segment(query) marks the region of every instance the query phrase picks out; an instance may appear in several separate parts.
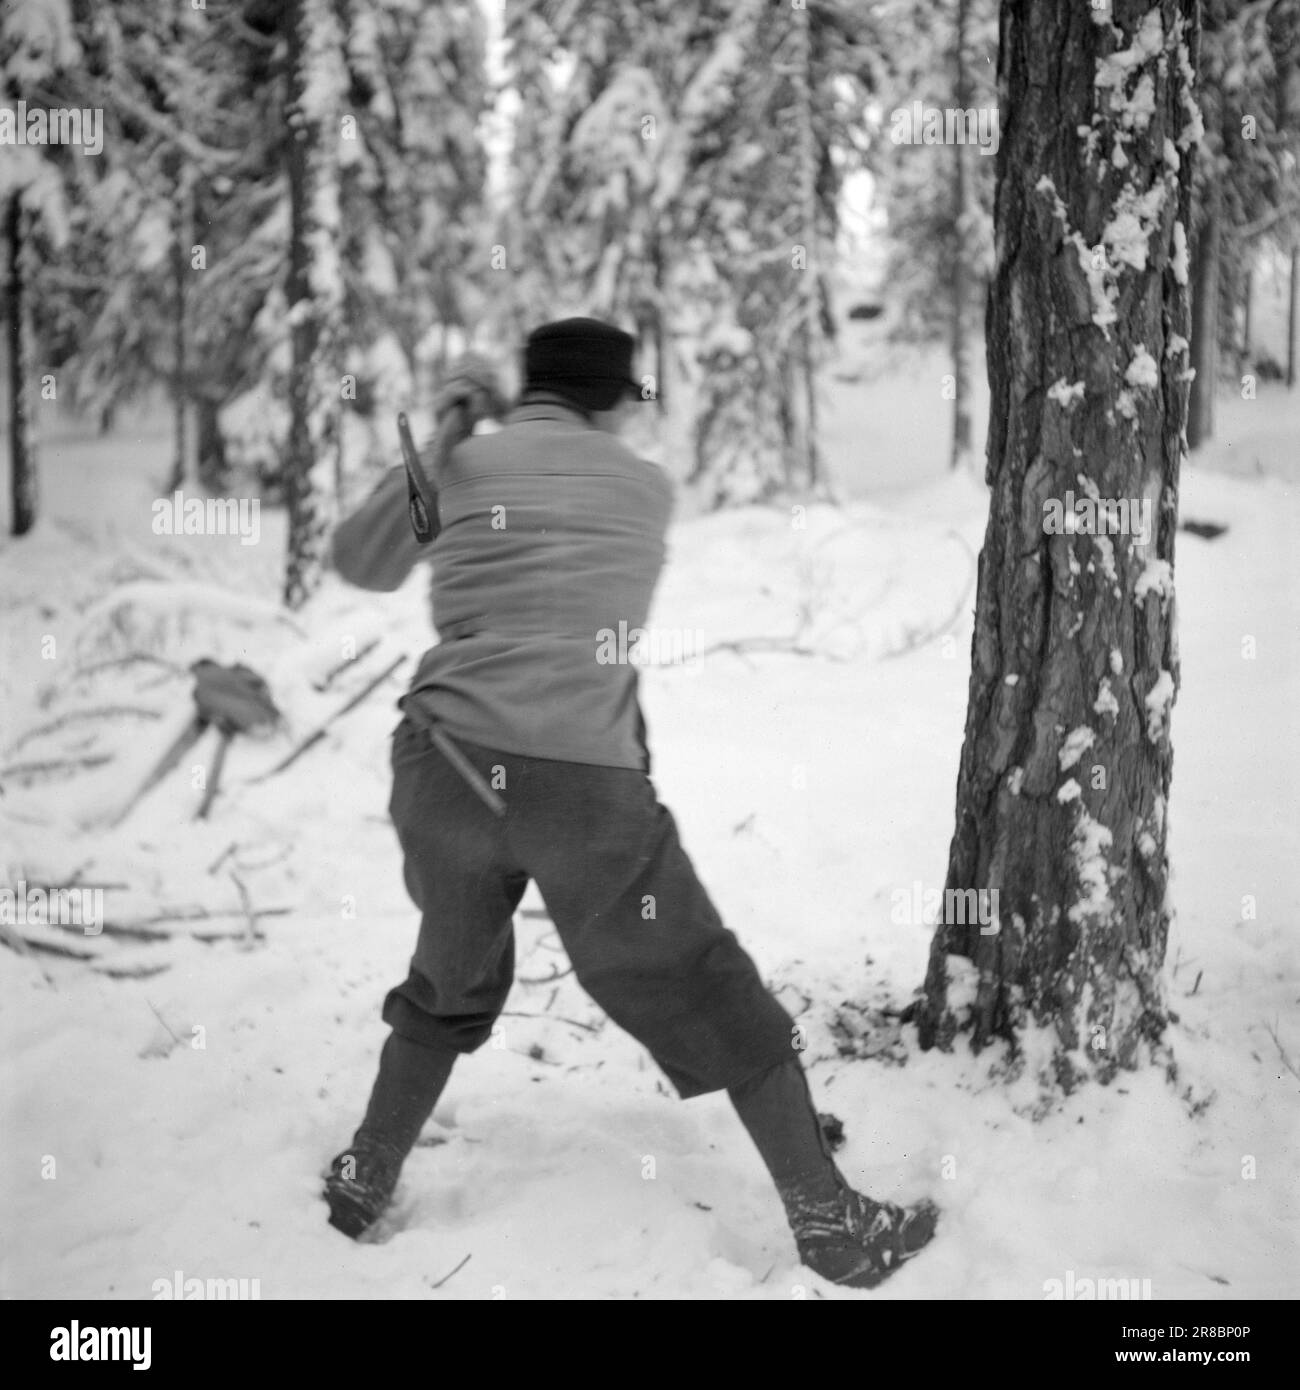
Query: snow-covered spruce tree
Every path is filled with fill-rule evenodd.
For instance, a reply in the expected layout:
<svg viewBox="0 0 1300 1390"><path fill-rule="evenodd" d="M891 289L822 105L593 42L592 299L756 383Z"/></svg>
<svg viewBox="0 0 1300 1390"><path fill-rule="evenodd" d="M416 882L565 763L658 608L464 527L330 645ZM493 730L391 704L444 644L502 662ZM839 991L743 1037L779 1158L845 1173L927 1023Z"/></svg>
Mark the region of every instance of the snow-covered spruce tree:
<svg viewBox="0 0 1300 1390"><path fill-rule="evenodd" d="M1186 443L1188 301L1186 238L1193 158L1201 127L1193 92L1197 0L1120 0L1114 11L1003 0L999 65L1002 136L997 158L996 259L988 328L992 405L987 470L992 505L979 570L969 701L942 923L936 932L918 1018L922 1044L946 1046L967 1030L975 1048L1041 1024L1054 1034L1056 1079L1061 1086L1136 1065L1156 1048L1167 1020L1160 975L1171 917L1166 816L1172 765L1169 718L1179 678L1172 585L1179 470ZM998 895L993 931L966 909L980 892ZM1121 513L1102 504L1137 499Z"/></svg>
<svg viewBox="0 0 1300 1390"><path fill-rule="evenodd" d="M719 503L814 484L815 399L809 382L827 332L827 258L835 236L839 184L853 157L868 63L865 20L857 7L837 0L773 6L762 0L714 0L693 6L611 0L584 6L541 0L511 0L506 9L510 80L520 99L515 128L515 184L507 221L514 319L537 318L539 302L551 313L591 311L628 323L652 344L658 386L679 369L669 346L674 339L694 345L680 369L696 379L694 479Z"/></svg>
<svg viewBox="0 0 1300 1390"><path fill-rule="evenodd" d="M860 153L860 118L873 70L871 13L839 0L809 0L808 5L751 5L736 3L732 19L741 62L727 77L732 100L697 143L683 187L682 236L700 273L694 296L713 321L700 346L700 394L693 479L711 489L714 502L822 488L815 447L815 398L812 378L833 324L828 311L829 256L836 240L841 181Z"/></svg>
<svg viewBox="0 0 1300 1390"><path fill-rule="evenodd" d="M343 90L342 37L329 0L294 0L285 13L288 42L287 76L288 166L290 236L287 293L291 355L288 386L289 430L285 446L284 480L288 517L288 542L283 597L290 609L302 606L319 582L327 527L328 488L337 438L341 375L337 365L342 290L337 246L339 233L338 176L341 95Z"/></svg>
<svg viewBox="0 0 1300 1390"><path fill-rule="evenodd" d="M280 68L272 65L284 46L275 0L248 0L235 12L158 7L149 0L123 0L112 7L76 5L74 16L82 53L70 91L59 91L59 100L102 108L104 149L96 159L72 159L64 169L72 181L69 241L64 256L41 271L37 333L53 361L67 368L73 405L109 425L116 407L163 383L171 393L176 424L176 464L193 455L186 443L190 413L197 413L199 481L217 491L226 483L217 413L230 396L258 378L267 352L253 324L270 288L281 278L287 231Z"/></svg>
<svg viewBox="0 0 1300 1390"><path fill-rule="evenodd" d="M683 41L696 19L694 10L659 1L605 0L581 6L544 0L508 0L505 10L508 82L514 94L510 191L501 226L510 294L502 299L501 326L512 338L547 316L590 312L657 336L663 309L662 271L669 191L660 180L660 158Z"/></svg>
<svg viewBox="0 0 1300 1390"><path fill-rule="evenodd" d="M1300 81L1300 0L1283 0L1267 7L1244 0L1207 0L1202 11L1200 98L1206 131L1195 167L1194 221L1190 231L1193 312L1191 338L1192 381L1188 427L1189 446L1197 448L1214 434L1214 399L1222 361L1232 361L1237 347L1237 319L1246 291L1257 236L1268 235L1285 248L1300 229L1300 101L1293 105L1291 93Z"/></svg>
<svg viewBox="0 0 1300 1390"><path fill-rule="evenodd" d="M881 19L885 69L881 107L888 124L871 148L869 160L887 216L890 245L888 291L894 340L915 343L945 338L951 346L953 415L952 466L975 468L976 444L972 435L972 342L981 325L992 261L993 157L975 152L966 142L944 146L923 144L923 130L914 130L916 103L926 112L949 109L986 111L996 106L995 71L990 60L997 48L997 0L957 0L945 6L890 9ZM911 145L894 137L911 134Z"/></svg>
<svg viewBox="0 0 1300 1390"><path fill-rule="evenodd" d="M415 7L403 0L347 0L345 57L348 71L347 114L355 118L341 146L342 245L345 320L394 334L412 379L419 369L421 343L434 325L446 330L473 331L482 315L482 288L488 269L481 251L487 160L480 125L491 103L486 73L486 25L478 0ZM368 395L383 394L382 383L366 382ZM365 373L365 363L348 361L347 370Z"/></svg>

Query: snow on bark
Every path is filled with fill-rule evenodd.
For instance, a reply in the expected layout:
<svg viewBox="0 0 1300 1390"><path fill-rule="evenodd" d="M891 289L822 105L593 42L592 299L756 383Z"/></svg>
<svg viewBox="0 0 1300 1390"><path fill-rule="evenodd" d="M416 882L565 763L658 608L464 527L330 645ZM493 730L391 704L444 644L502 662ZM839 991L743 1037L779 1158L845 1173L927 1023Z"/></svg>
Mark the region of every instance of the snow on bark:
<svg viewBox="0 0 1300 1390"><path fill-rule="evenodd" d="M1147 737L1154 742L1164 737L1167 733L1170 710L1175 696L1175 687L1172 674L1166 670L1161 670L1155 684L1145 698L1144 702L1147 712Z"/></svg>
<svg viewBox="0 0 1300 1390"><path fill-rule="evenodd" d="M1139 343L1125 373L1125 380L1129 385L1153 390L1159 386L1159 370L1155 360L1144 345Z"/></svg>
<svg viewBox="0 0 1300 1390"><path fill-rule="evenodd" d="M1175 250L1171 265L1171 269L1178 284L1187 287L1189 272L1189 253L1185 225L1181 220L1175 222L1174 231ZM1174 336L1185 345L1187 340L1179 335Z"/></svg>
<svg viewBox="0 0 1300 1390"><path fill-rule="evenodd" d="M1093 710L1099 714L1114 716L1118 716L1120 707L1118 702L1111 688L1109 679L1104 677L1100 681L1097 696L1093 704Z"/></svg>
<svg viewBox="0 0 1300 1390"><path fill-rule="evenodd" d="M1063 377L1057 380L1048 390L1048 397L1064 408L1068 408L1077 401L1081 400L1086 392L1086 384L1081 381L1070 383Z"/></svg>
<svg viewBox="0 0 1300 1390"><path fill-rule="evenodd" d="M1063 771L1077 764L1084 752L1093 746L1096 740L1095 732L1087 725L1082 725L1069 732L1058 753L1059 766Z"/></svg>

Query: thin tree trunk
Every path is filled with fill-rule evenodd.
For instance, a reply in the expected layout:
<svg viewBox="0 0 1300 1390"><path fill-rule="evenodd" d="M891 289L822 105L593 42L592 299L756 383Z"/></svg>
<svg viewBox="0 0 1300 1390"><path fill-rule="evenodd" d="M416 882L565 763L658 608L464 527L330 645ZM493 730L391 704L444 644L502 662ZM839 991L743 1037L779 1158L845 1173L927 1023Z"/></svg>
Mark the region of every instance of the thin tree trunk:
<svg viewBox="0 0 1300 1390"><path fill-rule="evenodd" d="M1248 267L1244 270L1242 294L1241 368L1243 372L1249 370L1253 345L1252 341L1253 331L1252 311L1253 307L1253 269Z"/></svg>
<svg viewBox="0 0 1300 1390"><path fill-rule="evenodd" d="M812 55L809 10L805 8L793 10L794 46L790 70L797 125L800 180L800 233L806 257L801 277L796 379L801 388L802 400L792 401L797 427L797 455L801 483L810 491L816 491L821 483L817 438L816 361L819 327L818 279L821 273L817 219L817 148L814 128Z"/></svg>
<svg viewBox="0 0 1300 1390"><path fill-rule="evenodd" d="M954 213L952 279L952 356L954 383L954 406L951 466L954 470L970 468L973 446L970 353L968 314L968 258L966 242L970 209L970 181L966 145L958 141L954 146ZM964 113L968 106L968 84L966 66L966 43L968 0L958 0L956 17L955 64L956 107Z"/></svg>
<svg viewBox="0 0 1300 1390"><path fill-rule="evenodd" d="M1300 243L1292 247L1290 258L1288 324L1287 333L1287 374L1286 379L1288 390L1295 387L1297 373L1297 321L1300 304Z"/></svg>
<svg viewBox="0 0 1300 1390"><path fill-rule="evenodd" d="M225 453L225 443L221 428L218 402L200 393L196 399L196 444L198 481L201 487L215 494L223 494L228 486L228 466Z"/></svg>
<svg viewBox="0 0 1300 1390"><path fill-rule="evenodd" d="M1192 265L1193 278L1192 303L1191 362L1196 374L1191 387L1187 436L1189 448L1195 449L1213 437L1215 393L1218 373L1218 338L1219 282L1221 259L1221 185L1217 177L1208 181L1206 200L1206 220L1193 248Z"/></svg>
<svg viewBox="0 0 1300 1390"><path fill-rule="evenodd" d="M187 346L187 281L189 270L191 227L189 181L182 167L178 173L174 195L173 270L173 350L174 362L171 384L173 415L173 457L171 477L166 490L171 493L183 486L188 469Z"/></svg>
<svg viewBox="0 0 1300 1390"><path fill-rule="evenodd" d="M947 1046L963 1031L977 1048L1002 1037L1016 1048L1029 1027L1041 1025L1053 1040L1052 1072L1060 1085L1136 1065L1167 1020L1159 977L1170 921L1166 811L1172 764L1168 719L1178 680L1172 585L1178 480L1187 402L1185 362L1175 349L1189 328L1188 292L1174 264L1175 224L1189 219L1192 136L1185 111L1198 27L1196 0L1171 0L1125 9L1112 25L1096 25L1087 7L1002 0L999 61L1002 139L997 155L996 266L987 322L992 403L987 472L993 495L979 571L968 710L944 905L916 1018L923 1046ZM1150 34L1158 17L1162 42L1133 75L1151 83L1155 109L1145 129L1136 129L1093 81L1100 60ZM1148 503L1149 530L1142 534L1142 506L1100 534L1066 528L1063 513L1090 497ZM1141 229L1146 264L1135 264L1131 218ZM1163 159L1166 138L1182 155L1177 173ZM1095 132L1091 147L1079 143L1079 127Z"/></svg>
<svg viewBox="0 0 1300 1390"><path fill-rule="evenodd" d="M25 227L21 192L15 192L9 197L6 223L9 263L7 290L8 303L11 484L11 531L14 536L25 535L34 525L37 517L39 496L36 452L30 418L29 384L31 372L27 301Z"/></svg>

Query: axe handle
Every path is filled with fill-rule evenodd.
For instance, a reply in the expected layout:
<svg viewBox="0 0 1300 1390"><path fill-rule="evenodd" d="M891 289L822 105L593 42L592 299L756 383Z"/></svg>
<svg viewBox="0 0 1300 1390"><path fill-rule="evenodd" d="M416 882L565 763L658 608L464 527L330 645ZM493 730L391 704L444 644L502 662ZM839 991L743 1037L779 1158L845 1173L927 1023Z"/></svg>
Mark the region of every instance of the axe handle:
<svg viewBox="0 0 1300 1390"><path fill-rule="evenodd" d="M207 719L196 713L151 770L128 800L108 822L110 828L115 828L121 824L145 795L179 764L186 751L200 739L208 726Z"/></svg>
<svg viewBox="0 0 1300 1390"><path fill-rule="evenodd" d="M421 464L410 430L407 415L403 412L398 415L397 423L408 484L408 512L416 539L421 545L428 544L439 534L441 528L435 491L430 484Z"/></svg>
<svg viewBox="0 0 1300 1390"><path fill-rule="evenodd" d="M219 728L217 749L214 754L203 798L196 814L196 819L206 819L217 792L227 750L233 735L227 728Z"/></svg>

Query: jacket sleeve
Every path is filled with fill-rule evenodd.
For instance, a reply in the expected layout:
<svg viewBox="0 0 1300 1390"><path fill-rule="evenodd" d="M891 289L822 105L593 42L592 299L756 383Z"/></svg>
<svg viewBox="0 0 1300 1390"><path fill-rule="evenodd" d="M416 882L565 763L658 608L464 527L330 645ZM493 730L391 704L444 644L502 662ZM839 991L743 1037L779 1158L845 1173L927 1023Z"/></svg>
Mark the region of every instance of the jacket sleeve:
<svg viewBox="0 0 1300 1390"><path fill-rule="evenodd" d="M370 591L390 592L400 588L420 560L427 557L432 546L422 546L416 541L408 515L408 490L404 469L400 466L390 470L362 505L338 525L332 537L332 557L336 569L347 582Z"/></svg>

